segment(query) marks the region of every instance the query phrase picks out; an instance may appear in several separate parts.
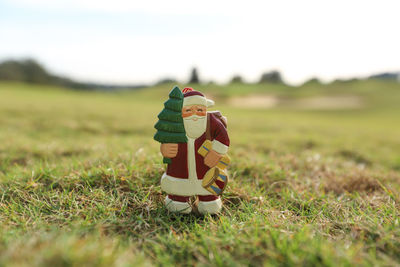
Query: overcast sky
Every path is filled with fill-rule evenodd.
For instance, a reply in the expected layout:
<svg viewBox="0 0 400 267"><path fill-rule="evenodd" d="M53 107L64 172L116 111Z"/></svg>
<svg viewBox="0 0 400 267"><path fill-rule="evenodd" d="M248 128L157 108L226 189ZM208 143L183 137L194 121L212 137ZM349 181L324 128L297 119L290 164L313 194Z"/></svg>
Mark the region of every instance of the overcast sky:
<svg viewBox="0 0 400 267"><path fill-rule="evenodd" d="M191 67L197 66L202 79L226 82L235 74L241 74L248 82L256 81L264 71L276 69L281 71L286 81L296 85L316 75L326 82L339 77L366 76L372 73L386 71L400 71L400 0L353 1L349 0L295 0L263 1L205 0L201 1L155 0L135 1L111 0L0 0L0 59L30 57L35 58L53 72L84 81L123 83L149 83L165 77L173 77L183 81L187 80Z"/></svg>

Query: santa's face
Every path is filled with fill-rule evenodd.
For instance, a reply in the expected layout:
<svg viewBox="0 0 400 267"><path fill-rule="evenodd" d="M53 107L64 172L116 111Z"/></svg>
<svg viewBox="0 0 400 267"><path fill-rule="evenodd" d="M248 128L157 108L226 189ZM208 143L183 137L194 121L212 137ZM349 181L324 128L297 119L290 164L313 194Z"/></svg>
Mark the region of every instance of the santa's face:
<svg viewBox="0 0 400 267"><path fill-rule="evenodd" d="M206 106L202 105L191 105L187 106L182 107L182 115L184 123L184 126L187 136L194 139L199 137L206 131L207 123L206 116L207 112L206 110Z"/></svg>

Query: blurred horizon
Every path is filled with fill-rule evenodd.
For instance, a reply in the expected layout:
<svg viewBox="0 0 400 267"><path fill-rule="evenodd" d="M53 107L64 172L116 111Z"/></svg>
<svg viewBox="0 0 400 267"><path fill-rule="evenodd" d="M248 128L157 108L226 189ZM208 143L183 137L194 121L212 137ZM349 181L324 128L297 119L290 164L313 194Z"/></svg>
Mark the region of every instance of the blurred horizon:
<svg viewBox="0 0 400 267"><path fill-rule="evenodd" d="M147 1L143 3L134 3L117 0L112 2L87 0L79 1L19 0L14 1L6 0L0 2L0 60L30 58L37 60L50 72L79 81L114 84L151 84L165 78L187 80L193 67L199 69L200 80L227 83L236 75L240 75L247 82L257 82L262 74L275 70L280 71L286 84L297 85L316 77L323 82L367 76L378 73L400 72L400 38L397 33L400 19L397 14L400 4L396 1L335 1L325 2L313 1L291 2L249 1L244 4L221 1L217 3L207 1L200 5L181 1Z"/></svg>
<svg viewBox="0 0 400 267"><path fill-rule="evenodd" d="M220 83L213 81L202 79L197 68L190 69L190 76L183 80L179 80L172 77L165 77L159 80L155 80L151 82L139 84L135 83L127 84L107 83L96 81L91 82L76 80L70 77L54 73L52 70L47 68L33 58L24 58L22 59L7 59L3 61L0 60L0 82L20 82L30 84L59 86L72 89L83 90L118 90L147 88L160 85L173 84L182 86L186 84L190 86L196 85L197 86L201 85L205 86L210 85L226 86L233 85L259 85L264 88L264 85L275 86L294 87L299 88L305 85L313 84L319 86L327 85L331 84L349 82L373 80L379 80L383 81L396 82L400 85L400 72L388 72L372 73L367 76L350 77L346 79L337 78L329 82L323 82L317 77L313 77L301 84L297 85L289 85L280 71L274 70L262 73L257 81L253 82L246 81L246 78L239 74L233 75L227 83Z"/></svg>

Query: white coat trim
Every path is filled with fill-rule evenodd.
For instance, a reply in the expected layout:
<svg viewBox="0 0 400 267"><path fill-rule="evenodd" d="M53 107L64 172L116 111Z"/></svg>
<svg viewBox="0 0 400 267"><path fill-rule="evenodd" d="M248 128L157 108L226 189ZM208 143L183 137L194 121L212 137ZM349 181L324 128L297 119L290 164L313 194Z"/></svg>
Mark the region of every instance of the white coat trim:
<svg viewBox="0 0 400 267"><path fill-rule="evenodd" d="M198 206L198 211L202 214L214 214L219 213L222 207L222 202L220 198L213 201L199 201Z"/></svg>
<svg viewBox="0 0 400 267"><path fill-rule="evenodd" d="M211 193L202 187L202 180L198 179L196 170L195 151L195 139L188 137L187 147L188 151L187 150L188 160L188 172L189 176L188 179L175 178L164 173L161 179L161 189L168 194L178 195L182 196L205 195L210 195Z"/></svg>
<svg viewBox="0 0 400 267"><path fill-rule="evenodd" d="M202 187L202 180L196 180L176 178L170 176L165 173L164 173L161 179L161 189L168 194L183 196L204 195L211 195L211 193Z"/></svg>
<svg viewBox="0 0 400 267"><path fill-rule="evenodd" d="M212 142L212 149L218 153L221 154L226 154L228 151L229 147L218 141L214 139Z"/></svg>
<svg viewBox="0 0 400 267"><path fill-rule="evenodd" d="M187 142L187 148L188 166L188 170L189 180L196 181L194 180L198 180L196 168L195 151L195 139L187 136L188 141Z"/></svg>

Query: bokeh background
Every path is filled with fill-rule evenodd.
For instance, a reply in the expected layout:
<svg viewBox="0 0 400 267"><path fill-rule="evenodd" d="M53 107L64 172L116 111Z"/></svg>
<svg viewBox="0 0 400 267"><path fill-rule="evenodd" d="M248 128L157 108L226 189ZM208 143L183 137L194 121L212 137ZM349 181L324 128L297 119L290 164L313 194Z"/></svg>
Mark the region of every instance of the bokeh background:
<svg viewBox="0 0 400 267"><path fill-rule="evenodd" d="M227 266L257 265L276 266L397 266L400 261L399 193L400 185L400 71L399 3L395 1L205 1L198 3L187 1L98 1L0 0L0 266L51 266L204 265ZM153 140L155 123L169 92L176 85L200 90L217 103L215 107L227 117L231 143L230 184L223 198L225 208L219 216L179 215L168 213L164 207L159 181L164 169L158 143Z"/></svg>

